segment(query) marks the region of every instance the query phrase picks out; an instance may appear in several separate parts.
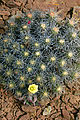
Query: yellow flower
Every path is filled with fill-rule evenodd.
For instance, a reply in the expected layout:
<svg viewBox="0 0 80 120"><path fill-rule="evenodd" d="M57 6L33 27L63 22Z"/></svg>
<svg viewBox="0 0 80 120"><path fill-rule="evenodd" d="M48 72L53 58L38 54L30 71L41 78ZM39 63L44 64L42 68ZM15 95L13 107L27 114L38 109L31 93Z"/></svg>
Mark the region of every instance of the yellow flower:
<svg viewBox="0 0 80 120"><path fill-rule="evenodd" d="M65 41L61 39L61 40L58 41L62 44L64 44Z"/></svg>
<svg viewBox="0 0 80 120"><path fill-rule="evenodd" d="M68 57L72 57L73 55L74 54L70 51L68 54Z"/></svg>
<svg viewBox="0 0 80 120"><path fill-rule="evenodd" d="M9 88L14 88L14 84L12 83L10 83L9 86Z"/></svg>
<svg viewBox="0 0 80 120"><path fill-rule="evenodd" d="M52 62L56 60L56 58L55 57L51 57L51 59L50 59Z"/></svg>
<svg viewBox="0 0 80 120"><path fill-rule="evenodd" d="M63 67L66 63L66 61L64 60L61 61L61 66Z"/></svg>
<svg viewBox="0 0 80 120"><path fill-rule="evenodd" d="M28 56L29 54L26 50L24 53L24 56Z"/></svg>
<svg viewBox="0 0 80 120"><path fill-rule="evenodd" d="M31 72L33 70L31 69L33 68L29 67L27 68L28 72Z"/></svg>
<svg viewBox="0 0 80 120"><path fill-rule="evenodd" d="M56 79L56 77L54 75L52 78L52 81L55 81Z"/></svg>
<svg viewBox="0 0 80 120"><path fill-rule="evenodd" d="M62 91L62 87L60 85L57 89L58 92L61 92Z"/></svg>
<svg viewBox="0 0 80 120"><path fill-rule="evenodd" d="M34 94L35 93L38 91L38 85L32 84L31 86L30 84L28 88L29 92L30 92Z"/></svg>
<svg viewBox="0 0 80 120"><path fill-rule="evenodd" d="M45 41L47 42L45 43L50 43L50 39L48 38L47 37Z"/></svg>
<svg viewBox="0 0 80 120"><path fill-rule="evenodd" d="M53 30L54 32L58 33L59 32L59 28L58 27L54 27Z"/></svg>
<svg viewBox="0 0 80 120"><path fill-rule="evenodd" d="M65 71L63 72L63 76L65 76L69 74L67 73L69 72Z"/></svg>
<svg viewBox="0 0 80 120"><path fill-rule="evenodd" d="M54 12L51 12L50 15L52 17L56 16L55 15Z"/></svg>
<svg viewBox="0 0 80 120"><path fill-rule="evenodd" d="M6 75L9 76L13 75L12 74L12 70L10 69L6 71Z"/></svg>
<svg viewBox="0 0 80 120"><path fill-rule="evenodd" d="M38 47L39 45L40 44L36 42L34 45L36 46L34 47Z"/></svg>
<svg viewBox="0 0 80 120"><path fill-rule="evenodd" d="M11 22L10 25L13 26L16 24L13 22Z"/></svg>
<svg viewBox="0 0 80 120"><path fill-rule="evenodd" d="M36 80L39 82L40 82L41 78L41 76L37 76Z"/></svg>
<svg viewBox="0 0 80 120"><path fill-rule="evenodd" d="M32 83L32 80L28 80L28 83Z"/></svg>
<svg viewBox="0 0 80 120"><path fill-rule="evenodd" d="M5 39L2 41L7 42L8 42L8 39Z"/></svg>
<svg viewBox="0 0 80 120"><path fill-rule="evenodd" d="M29 36L25 36L25 39L28 40L29 38Z"/></svg>
<svg viewBox="0 0 80 120"><path fill-rule="evenodd" d="M24 48L24 45L21 44L21 48Z"/></svg>
<svg viewBox="0 0 80 120"><path fill-rule="evenodd" d="M22 93L20 91L18 91L16 92L17 96L20 96L18 97L22 96Z"/></svg>
<svg viewBox="0 0 80 120"><path fill-rule="evenodd" d="M17 65L21 65L21 61L17 60Z"/></svg>
<svg viewBox="0 0 80 120"><path fill-rule="evenodd" d="M27 17L32 18L32 14L30 12L29 14L28 12Z"/></svg>
<svg viewBox="0 0 80 120"><path fill-rule="evenodd" d="M8 36L12 35L10 34L12 33L8 33Z"/></svg>
<svg viewBox="0 0 80 120"><path fill-rule="evenodd" d="M46 25L42 23L41 26L44 30L46 27Z"/></svg>
<svg viewBox="0 0 80 120"><path fill-rule="evenodd" d="M25 79L25 77L24 76L20 76L20 80L24 81Z"/></svg>
<svg viewBox="0 0 80 120"><path fill-rule="evenodd" d="M72 38L73 36L75 38L77 35L74 31L72 34Z"/></svg>
<svg viewBox="0 0 80 120"><path fill-rule="evenodd" d="M47 97L48 95L49 94L45 91L43 95L43 96Z"/></svg>
<svg viewBox="0 0 80 120"><path fill-rule="evenodd" d="M30 64L34 65L35 64L35 60L30 60Z"/></svg>
<svg viewBox="0 0 80 120"><path fill-rule="evenodd" d="M74 75L75 78L79 77L79 73L77 71Z"/></svg>
<svg viewBox="0 0 80 120"><path fill-rule="evenodd" d="M74 20L70 19L72 20L69 20L69 24L73 26L74 26L75 23Z"/></svg>
<svg viewBox="0 0 80 120"><path fill-rule="evenodd" d="M8 49L4 49L4 52L8 52Z"/></svg>
<svg viewBox="0 0 80 120"><path fill-rule="evenodd" d="M43 70L47 69L46 68L46 67L43 63L41 66L42 71Z"/></svg>
<svg viewBox="0 0 80 120"><path fill-rule="evenodd" d="M23 29L26 29L27 27L27 25L25 25L24 24Z"/></svg>
<svg viewBox="0 0 80 120"><path fill-rule="evenodd" d="M38 51L36 52L35 53L36 56L40 56L40 52Z"/></svg>

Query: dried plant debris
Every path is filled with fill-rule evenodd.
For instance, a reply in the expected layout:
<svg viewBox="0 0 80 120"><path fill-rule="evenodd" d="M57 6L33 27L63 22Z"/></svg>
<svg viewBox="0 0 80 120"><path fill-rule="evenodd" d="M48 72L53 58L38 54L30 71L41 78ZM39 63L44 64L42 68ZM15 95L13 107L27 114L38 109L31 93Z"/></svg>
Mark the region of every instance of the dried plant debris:
<svg viewBox="0 0 80 120"><path fill-rule="evenodd" d="M49 115L51 111L51 106L49 106L45 108L43 112L43 115Z"/></svg>

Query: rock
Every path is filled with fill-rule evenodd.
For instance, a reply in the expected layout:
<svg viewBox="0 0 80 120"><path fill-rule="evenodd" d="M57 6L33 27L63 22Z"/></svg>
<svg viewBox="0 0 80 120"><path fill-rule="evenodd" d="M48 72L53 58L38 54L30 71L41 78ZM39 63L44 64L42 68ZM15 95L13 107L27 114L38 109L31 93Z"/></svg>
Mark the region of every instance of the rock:
<svg viewBox="0 0 80 120"><path fill-rule="evenodd" d="M10 12L9 11L1 10L0 11L0 15L4 15L9 16L10 14Z"/></svg>
<svg viewBox="0 0 80 120"><path fill-rule="evenodd" d="M51 101L47 98L45 98L40 101L41 106L45 106L46 105Z"/></svg>
<svg viewBox="0 0 80 120"><path fill-rule="evenodd" d="M68 111L73 111L74 109L75 108L71 107L68 103L65 107Z"/></svg>
<svg viewBox="0 0 80 120"><path fill-rule="evenodd" d="M8 120L14 119L13 118L13 114L12 116L10 112L8 112L7 116L6 116Z"/></svg>
<svg viewBox="0 0 80 120"><path fill-rule="evenodd" d="M17 110L16 115L17 118L24 113L20 110Z"/></svg>
<svg viewBox="0 0 80 120"><path fill-rule="evenodd" d="M31 106L27 106L23 105L22 108L23 111L31 113L35 113L35 111L40 107L34 106L36 107Z"/></svg>
<svg viewBox="0 0 80 120"><path fill-rule="evenodd" d="M23 115L19 120L30 120L30 117L28 112L27 115Z"/></svg>
<svg viewBox="0 0 80 120"><path fill-rule="evenodd" d="M66 120L70 120L70 116L68 111L65 109L63 109L62 112L63 116Z"/></svg>
<svg viewBox="0 0 80 120"><path fill-rule="evenodd" d="M72 114L70 114L71 118L71 120L74 120L74 115Z"/></svg>
<svg viewBox="0 0 80 120"><path fill-rule="evenodd" d="M39 117L37 120L41 120Z"/></svg>
<svg viewBox="0 0 80 120"><path fill-rule="evenodd" d="M0 21L0 25L4 24L4 22L1 18Z"/></svg>
<svg viewBox="0 0 80 120"><path fill-rule="evenodd" d="M54 114L50 115L51 119L56 118L61 115L61 112L57 112Z"/></svg>
<svg viewBox="0 0 80 120"><path fill-rule="evenodd" d="M25 5L25 4L29 3L27 2L29 1L23 0L21 1L20 1L22 5L21 6L23 9Z"/></svg>
<svg viewBox="0 0 80 120"><path fill-rule="evenodd" d="M39 116L41 112L41 108L40 107L37 111L36 116L37 114L37 118Z"/></svg>
<svg viewBox="0 0 80 120"><path fill-rule="evenodd" d="M2 20L2 17L0 15L0 20Z"/></svg>
<svg viewBox="0 0 80 120"><path fill-rule="evenodd" d="M62 100L66 103L68 103L68 101L70 98L70 96L68 95L64 95L62 98Z"/></svg>
<svg viewBox="0 0 80 120"><path fill-rule="evenodd" d="M65 105L66 106L63 102L61 105L61 109L65 109Z"/></svg>
<svg viewBox="0 0 80 120"><path fill-rule="evenodd" d="M21 6L21 3L19 2L15 2L14 0L15 5L20 6Z"/></svg>
<svg viewBox="0 0 80 120"><path fill-rule="evenodd" d="M4 15L3 14L3 19L6 20L8 20L8 16Z"/></svg>
<svg viewBox="0 0 80 120"><path fill-rule="evenodd" d="M45 120L47 118L43 115L41 115L40 118L40 120Z"/></svg>
<svg viewBox="0 0 80 120"><path fill-rule="evenodd" d="M11 11L11 15L16 15L17 11L19 11L19 9L17 8L12 8Z"/></svg>
<svg viewBox="0 0 80 120"><path fill-rule="evenodd" d="M9 0L6 4L7 4L7 8L8 6L11 10L11 8L15 8L19 6L16 6L16 5L13 0Z"/></svg>
<svg viewBox="0 0 80 120"><path fill-rule="evenodd" d="M60 111L60 107L61 103L60 99L57 101L56 99L55 105L56 103L55 107L58 112Z"/></svg>
<svg viewBox="0 0 80 120"><path fill-rule="evenodd" d="M61 116L57 116L59 117L55 118L55 120L62 120L62 117Z"/></svg>
<svg viewBox="0 0 80 120"><path fill-rule="evenodd" d="M80 106L80 96L74 96L72 95L69 101L70 101L71 104L74 104L72 105L78 109Z"/></svg>
<svg viewBox="0 0 80 120"><path fill-rule="evenodd" d="M2 117L1 120L7 120L6 117Z"/></svg>
<svg viewBox="0 0 80 120"><path fill-rule="evenodd" d="M78 114L78 119L80 120L80 110Z"/></svg>
<svg viewBox="0 0 80 120"><path fill-rule="evenodd" d="M0 8L1 10L5 10L8 11L6 10L10 11L9 6L8 8L5 4L0 6L2 7Z"/></svg>

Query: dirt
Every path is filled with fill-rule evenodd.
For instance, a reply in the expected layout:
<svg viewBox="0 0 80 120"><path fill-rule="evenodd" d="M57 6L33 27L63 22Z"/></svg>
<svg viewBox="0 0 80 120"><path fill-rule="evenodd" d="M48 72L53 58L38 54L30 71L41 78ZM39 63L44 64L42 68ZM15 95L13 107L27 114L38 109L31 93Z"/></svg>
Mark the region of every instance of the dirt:
<svg viewBox="0 0 80 120"><path fill-rule="evenodd" d="M77 82L69 83L68 84L66 83L64 88L65 92L65 93L62 94L52 98L48 101L47 101L45 105L45 101L40 101L41 105L42 106L37 106L23 105L21 101L16 100L12 94L8 91L6 91L1 85L0 92L0 120L80 120L80 80L79 78ZM43 112L46 107L49 107L47 106L51 106L51 112L47 115L43 115Z"/></svg>
<svg viewBox="0 0 80 120"><path fill-rule="evenodd" d="M5 29L6 31L6 25L5 27L6 20L13 15L14 15L18 12L17 11L21 14L22 13L27 12L32 9L32 10L39 9L45 11L52 9L57 12L58 12L58 13L61 18L61 19L65 19L67 17L71 18L73 17L78 20L79 20L79 24L80 22L80 1L78 0L73 1L75 0L0 0L0 33L4 33Z"/></svg>
<svg viewBox="0 0 80 120"><path fill-rule="evenodd" d="M4 86L0 85L0 120L80 120L80 80L79 78L77 82L69 83L64 83L64 90L65 92L60 95L54 96L56 97L51 98L45 102L46 101L40 101L41 105L42 106L35 106L23 105L22 101L16 100L15 98L10 91L6 91L3 87ZM79 21L80 24L80 1L78 0L57 0L0 0L0 33L4 33L7 28L6 24L5 26L6 20L7 20L13 15L15 15L18 10L20 14L26 12L28 12L31 8L32 10L37 9L39 9L44 11L47 10L53 9L58 12L58 13L61 18L61 19L65 19L66 17L71 18L73 18ZM51 106L51 110L50 114L46 115L43 115L43 111L44 111L46 107Z"/></svg>

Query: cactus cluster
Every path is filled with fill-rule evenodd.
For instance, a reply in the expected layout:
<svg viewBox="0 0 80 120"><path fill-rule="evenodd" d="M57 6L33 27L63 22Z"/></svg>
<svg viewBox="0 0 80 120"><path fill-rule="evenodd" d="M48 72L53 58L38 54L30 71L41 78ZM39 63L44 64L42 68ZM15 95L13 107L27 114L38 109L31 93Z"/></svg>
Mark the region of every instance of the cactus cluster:
<svg viewBox="0 0 80 120"><path fill-rule="evenodd" d="M65 81L68 82L68 81L77 80L76 78L78 78L80 74L80 62L79 64L80 56L80 43L79 30L76 29L76 22L72 19L67 19L63 21L58 21L58 17L56 12L52 11L46 12L36 10L28 13L25 13L21 16L14 17L9 20L8 21L7 26L8 24L8 30L5 34L1 34L0 37L0 83L4 85L8 89L12 91L13 93L17 98L25 96L27 100L28 98L32 100L32 97L36 96L36 100L40 100L45 98L46 97L54 96L57 93L62 91L63 89L63 85Z"/></svg>

